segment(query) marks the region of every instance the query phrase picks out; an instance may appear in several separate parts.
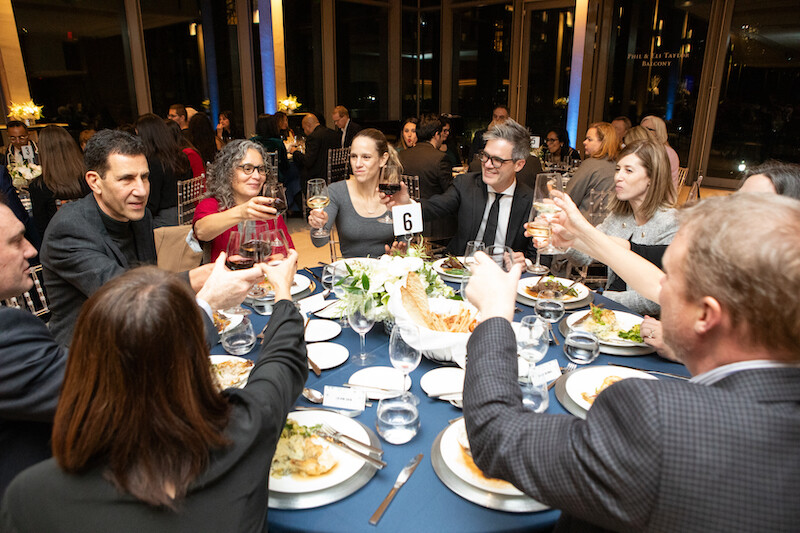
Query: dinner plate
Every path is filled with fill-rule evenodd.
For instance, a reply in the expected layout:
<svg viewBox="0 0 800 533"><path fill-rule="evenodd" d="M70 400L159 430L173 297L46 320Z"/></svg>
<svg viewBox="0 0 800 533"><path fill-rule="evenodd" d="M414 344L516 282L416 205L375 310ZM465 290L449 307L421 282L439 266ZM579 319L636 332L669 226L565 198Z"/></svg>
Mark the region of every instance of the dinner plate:
<svg viewBox="0 0 800 533"><path fill-rule="evenodd" d="M229 355L210 355L209 357L211 365L215 365L225 361L236 361L240 362L247 361L247 359L241 357ZM232 388L243 388L247 383L252 366L251 365L250 371L237 383L232 386Z"/></svg>
<svg viewBox="0 0 800 533"><path fill-rule="evenodd" d="M570 286L573 282L573 280L562 278L546 276L533 276L524 278L519 280L517 290L518 294L534 302L541 299L529 294L526 290L527 287L532 286L541 279L545 280L552 279L566 286ZM590 289L582 283L577 283L571 288L576 290L578 296L574 297L566 297L561 299L565 304L582 301L590 295Z"/></svg>
<svg viewBox="0 0 800 533"><path fill-rule="evenodd" d="M638 346L640 345L628 346L616 346L600 343L600 352L607 354L628 357L639 356L652 353L656 350L652 346L648 345ZM563 337L566 337L570 330L566 320L561 319L558 327ZM587 311L579 311L576 313L572 313L581 316Z"/></svg>
<svg viewBox="0 0 800 533"><path fill-rule="evenodd" d="M398 370L392 367L378 366L372 366L358 371L351 375L348 381L349 384L359 386L354 388L363 390L370 400L378 400L399 396L398 391L402 382L403 374ZM403 391L408 391L411 386L411 379L407 375L403 387Z"/></svg>
<svg viewBox="0 0 800 533"><path fill-rule="evenodd" d="M643 317L630 313L619 311L613 311L616 317L617 323L621 331L627 331L636 325L642 323ZM649 345L621 338L617 339L602 339L598 336L599 342L608 346L625 347L648 347ZM581 312L572 314L566 318L567 326L571 329L576 329L586 331L582 323L575 327L575 323L585 317L589 310L585 313Z"/></svg>
<svg viewBox="0 0 800 533"><path fill-rule="evenodd" d="M356 457L328 443L321 439L317 439L319 445L327 447L337 461L337 465L327 473L319 476L309 477L294 476L274 477L270 474L269 485L270 491L285 493L305 493L327 489L344 482L359 471L364 464L364 460ZM318 411L297 411L290 413L288 417L307 427L325 423L342 433L354 438L364 443L369 443L370 439L364 427L356 421L335 413L320 410Z"/></svg>
<svg viewBox="0 0 800 533"><path fill-rule="evenodd" d="M614 366L590 366L572 372L566 381L565 385L567 394L572 401L578 406L587 411L591 408L592 403L583 397L583 394L595 394L598 388L600 388L607 377L615 376L624 379L634 378L655 380L655 377L642 371Z"/></svg>
<svg viewBox="0 0 800 533"><path fill-rule="evenodd" d="M430 371L423 375L419 383L424 392L429 395L440 395L444 393L453 393L437 398L448 402L452 399L461 399L463 393L463 389L465 373L465 369L454 367L441 367Z"/></svg>
<svg viewBox="0 0 800 533"><path fill-rule="evenodd" d="M345 306L345 303L341 301L333 301L330 305L318 311L314 312L317 317L325 319L336 319L340 318L343 314Z"/></svg>
<svg viewBox="0 0 800 533"><path fill-rule="evenodd" d="M466 441L466 431L463 417L449 426L443 434L440 444L440 448L443 459L448 468L457 476L468 483L480 489L505 496L520 496L524 494L511 484L505 481L486 477L475 464L471 457L465 451L459 441Z"/></svg>
<svg viewBox="0 0 800 533"><path fill-rule="evenodd" d="M333 339L341 333L342 329L341 325L337 322L332 320L321 320L309 320L305 330L305 341L308 343L319 342Z"/></svg>
<svg viewBox="0 0 800 533"><path fill-rule="evenodd" d="M311 286L311 279L303 275L295 273L293 283L290 289L290 294L294 296L310 288ZM263 296L259 297L255 297L248 295L252 300L257 301L274 300L274 291L269 291Z"/></svg>
<svg viewBox="0 0 800 533"><path fill-rule="evenodd" d="M450 274L441 266L449 258L443 258L434 262L432 266L434 270L442 279L446 281L456 282L460 282L465 277L461 275ZM457 259L463 263L464 263L464 256L457 256Z"/></svg>
<svg viewBox="0 0 800 533"><path fill-rule="evenodd" d="M230 322L220 333L220 335L230 330L238 325L243 321L244 315L240 314L228 314L222 311L217 311L218 314L226 318Z"/></svg>
<svg viewBox="0 0 800 533"><path fill-rule="evenodd" d="M321 370L325 370L333 368L342 364L349 358L349 351L346 347L339 344L328 342L307 343L308 358L318 365Z"/></svg>

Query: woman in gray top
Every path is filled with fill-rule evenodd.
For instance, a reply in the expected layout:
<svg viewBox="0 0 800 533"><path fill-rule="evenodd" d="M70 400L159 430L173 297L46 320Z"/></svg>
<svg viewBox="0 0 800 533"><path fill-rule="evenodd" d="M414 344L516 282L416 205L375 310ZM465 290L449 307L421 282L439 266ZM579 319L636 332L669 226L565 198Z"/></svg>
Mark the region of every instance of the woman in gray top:
<svg viewBox="0 0 800 533"><path fill-rule="evenodd" d="M377 129L369 128L359 132L352 142L350 154L351 178L329 186L330 204L323 210L312 210L309 215L309 224L315 228L325 227L328 231L335 224L338 232L341 254L344 258L369 256L376 257L388 252L394 238L392 225L377 221L386 213L386 209L381 202L378 191L378 182L382 173L394 173L399 175L402 170L395 149L388 145L384 135ZM329 241L329 237L312 237L312 242L317 247L322 247Z"/></svg>
<svg viewBox="0 0 800 533"><path fill-rule="evenodd" d="M620 142L614 129L609 123L604 122L592 123L587 131L583 144L586 158L577 169L566 187L566 191L585 216L589 213L589 201L591 190L606 191L614 188L614 181L615 161L619 152Z"/></svg>
<svg viewBox="0 0 800 533"><path fill-rule="evenodd" d="M624 247L630 249L631 243L641 245L668 245L679 228L672 207L675 200L675 192L671 177L669 161L662 145L652 140L632 142L620 154L615 177L615 195L610 204L611 215L596 228L613 238ZM642 314L654 314L659 312L659 306L631 289L609 269L609 276L604 295ZM573 263L584 265L591 263L592 257L573 250L567 254Z"/></svg>

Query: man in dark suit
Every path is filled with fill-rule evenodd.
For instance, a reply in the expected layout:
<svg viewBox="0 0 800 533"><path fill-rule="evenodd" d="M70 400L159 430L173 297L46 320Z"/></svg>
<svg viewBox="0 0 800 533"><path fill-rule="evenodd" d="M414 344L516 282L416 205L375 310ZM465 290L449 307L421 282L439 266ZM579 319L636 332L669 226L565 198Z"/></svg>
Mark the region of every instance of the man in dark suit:
<svg viewBox="0 0 800 533"><path fill-rule="evenodd" d="M350 147L353 139L358 132L362 130L361 126L351 120L349 116L349 112L347 108L341 105L339 105L334 108L332 115L333 124L338 128L337 134L338 133L340 141L340 148Z"/></svg>
<svg viewBox="0 0 800 533"><path fill-rule="evenodd" d="M23 310L0 306L0 416L0 500L7 485L16 474L29 466L51 456L49 443L53 417L66 363L67 351L56 342L52 334L41 320L31 313ZM29 260L36 255L35 249L24 237L24 228L0 197L0 299L16 297L32 288L33 282L28 272ZM216 344L219 338L211 316L211 309L226 308L241 302L252 284L263 277L263 268L257 268L231 272L224 269L224 256L218 263L197 295L198 304L206 311L203 315L206 325L206 339L210 346Z"/></svg>
<svg viewBox="0 0 800 533"><path fill-rule="evenodd" d="M523 408L518 385L516 343L509 321L513 316L519 266L506 275L480 253L467 292L479 308L483 321L470 337L464 399L464 413L473 459L486 475L505 479L539 501L562 510L559 531L593 531L601 528L622 531L793 531L800 522L800 447L800 313L797 302L800 278L800 202L780 196L739 194L707 200L681 214L681 228L666 252L659 300L665 340L694 376L690 381L626 379L600 392L585 420L561 415L537 414Z"/></svg>
<svg viewBox="0 0 800 533"><path fill-rule="evenodd" d="M504 122L510 118L510 113L508 107L503 104L499 104L493 109L491 121L486 129L482 129L475 132L470 148L470 158L474 159L477 155L484 147L486 142L483 136L488 131L496 125Z"/></svg>
<svg viewBox="0 0 800 533"><path fill-rule="evenodd" d="M340 136L332 130L321 124L316 115L310 113L304 117L301 124L306 136L305 147L305 154L295 150L293 157L301 172L302 186L304 191L309 179L326 177L327 171L328 149L340 148Z"/></svg>
<svg viewBox="0 0 800 533"><path fill-rule="evenodd" d="M533 199L533 190L516 181L516 173L522 169L529 152L529 131L514 121L510 120L496 126L486 134L487 139L486 148L480 153L482 164L481 172L469 173L456 177L452 186L443 193L421 201L424 220L432 220L448 217L457 217L457 233L448 245L449 252L456 255L463 255L468 241L475 240L483 241L487 246L494 244L505 245L514 249L514 261L524 263L525 257L535 254L531 241L524 237L524 225L528 220ZM400 192L383 200L387 207L410 202L406 189L404 185Z"/></svg>

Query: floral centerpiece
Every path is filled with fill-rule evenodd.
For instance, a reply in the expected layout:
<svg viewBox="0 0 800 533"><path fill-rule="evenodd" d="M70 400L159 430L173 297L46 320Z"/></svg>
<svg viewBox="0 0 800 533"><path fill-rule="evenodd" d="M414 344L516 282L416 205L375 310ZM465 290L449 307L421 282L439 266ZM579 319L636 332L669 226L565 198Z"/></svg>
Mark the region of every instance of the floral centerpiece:
<svg viewBox="0 0 800 533"><path fill-rule="evenodd" d="M21 163L11 162L8 165L8 169L12 179L13 186L18 189L27 189L31 181L42 174L41 166L23 159Z"/></svg>
<svg viewBox="0 0 800 533"><path fill-rule="evenodd" d="M423 245L410 246L405 254L384 255L376 261L345 261L347 275L336 282L344 289L344 293L340 299L344 302L344 314L355 308L368 308L376 321L392 322L393 318L387 306L391 294L396 286L404 284L408 272L415 272L419 275L429 297L455 298L455 294L452 288L442 281L428 261Z"/></svg>
<svg viewBox="0 0 800 533"><path fill-rule="evenodd" d="M9 108L8 117L22 121L29 125L35 120L38 120L42 118L42 112L43 106L38 106L31 100L19 104L12 102Z"/></svg>
<svg viewBox="0 0 800 533"><path fill-rule="evenodd" d="M279 100L278 105L278 110L291 114L300 107L303 105L297 101L297 97L292 95L288 95L286 99Z"/></svg>

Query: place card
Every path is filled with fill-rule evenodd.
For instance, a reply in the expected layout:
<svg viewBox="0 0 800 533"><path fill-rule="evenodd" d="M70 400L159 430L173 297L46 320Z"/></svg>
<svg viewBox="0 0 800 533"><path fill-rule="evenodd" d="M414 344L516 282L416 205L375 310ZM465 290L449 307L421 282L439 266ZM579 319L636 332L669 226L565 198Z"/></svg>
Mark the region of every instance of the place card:
<svg viewBox="0 0 800 533"><path fill-rule="evenodd" d="M324 396L323 402L323 406L327 407L338 408L360 411L364 411L367 397L365 392L361 390L343 387L331 386L326 385L323 392Z"/></svg>
<svg viewBox="0 0 800 533"><path fill-rule="evenodd" d="M410 204L402 205L397 205L392 208L393 228L395 236L399 236L423 232L423 221L422 217L421 204L415 202Z"/></svg>
<svg viewBox="0 0 800 533"><path fill-rule="evenodd" d="M541 382L549 382L559 378L562 374L557 360L552 360L545 363L536 365L534 369L534 377Z"/></svg>

